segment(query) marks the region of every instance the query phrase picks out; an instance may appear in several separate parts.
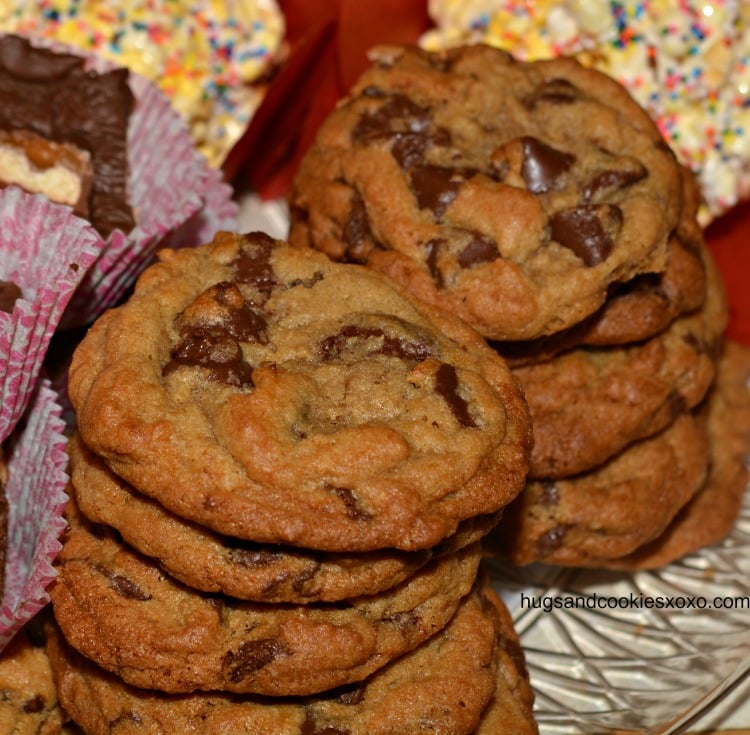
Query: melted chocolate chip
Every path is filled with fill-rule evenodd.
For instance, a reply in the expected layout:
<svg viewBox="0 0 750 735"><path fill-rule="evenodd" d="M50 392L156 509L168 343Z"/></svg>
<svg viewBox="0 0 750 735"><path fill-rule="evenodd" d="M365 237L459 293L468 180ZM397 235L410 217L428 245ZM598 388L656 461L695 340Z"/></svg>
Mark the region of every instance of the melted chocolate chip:
<svg viewBox="0 0 750 735"><path fill-rule="evenodd" d="M430 210L436 219L440 220L449 206L456 197L461 185L466 181L480 172L474 169L449 168L426 164L412 167L409 171L410 185L420 208Z"/></svg>
<svg viewBox="0 0 750 735"><path fill-rule="evenodd" d="M676 418L686 412L688 409L687 401L684 395L675 389L668 395L668 405L669 413L672 418Z"/></svg>
<svg viewBox="0 0 750 735"><path fill-rule="evenodd" d="M467 402L458 392L459 385L456 371L454 367L446 363L441 363L435 376L435 390L447 403L455 417L462 426L475 429L477 425L470 413Z"/></svg>
<svg viewBox="0 0 750 735"><path fill-rule="evenodd" d="M431 346L423 341L408 341L402 338L390 336L383 329L372 327L361 327L354 325L345 325L337 334L325 338L318 347L318 352L322 360L327 361L339 359L347 349L364 346L365 355L374 355L378 354L410 361L421 362L432 355Z"/></svg>
<svg viewBox="0 0 750 735"><path fill-rule="evenodd" d="M529 191L538 194L561 188L563 176L572 166L576 160L574 155L556 149L530 136L526 136L521 139L524 157L521 172L523 178Z"/></svg>
<svg viewBox="0 0 750 735"><path fill-rule="evenodd" d="M223 660L223 668L229 681L236 683L241 681L250 675L268 665L281 656L288 655L290 651L286 644L277 639L264 639L256 641L247 641L242 643L236 651L228 651Z"/></svg>
<svg viewBox="0 0 750 735"><path fill-rule="evenodd" d="M233 564L247 568L271 566L280 562L283 554L270 548L254 544L251 542L234 542L237 544L228 551L229 560Z"/></svg>
<svg viewBox="0 0 750 735"><path fill-rule="evenodd" d="M385 622L391 623L401 630L407 631L415 628L419 625L420 619L417 613L413 610L408 610L406 611L397 612L387 616L384 618Z"/></svg>
<svg viewBox="0 0 750 735"><path fill-rule="evenodd" d="M457 260L459 264L462 268L468 268L483 263L491 262L499 258L500 255L497 244L493 239L479 233L474 233L470 242L458 255Z"/></svg>
<svg viewBox="0 0 750 735"><path fill-rule="evenodd" d="M536 90L522 100L525 107L530 110L534 110L539 102L555 105L562 105L573 104L579 98L579 92L577 88L567 80L560 78L555 78L546 81Z"/></svg>
<svg viewBox="0 0 750 735"><path fill-rule="evenodd" d="M320 725L316 723L314 716L308 709L305 715L305 719L301 726L300 735L350 735L350 730L327 725Z"/></svg>
<svg viewBox="0 0 750 735"><path fill-rule="evenodd" d="M267 328L267 321L263 312L246 302L235 285L228 282L220 282L209 289L207 293L218 303L227 309L227 314L224 321L219 325L212 325L212 328L217 329L240 341L264 344L268 343Z"/></svg>
<svg viewBox="0 0 750 735"><path fill-rule="evenodd" d="M304 590L307 583L317 575L320 569L321 565L319 562L310 562L310 563L306 570L301 571L295 574L292 579L292 586L295 591L296 592L301 594Z"/></svg>
<svg viewBox="0 0 750 735"><path fill-rule="evenodd" d="M402 168L407 170L423 162L426 150L430 147L447 147L451 145L452 139L450 131L441 127L437 127L429 131L411 132L403 132L392 134L391 153Z"/></svg>
<svg viewBox="0 0 750 735"><path fill-rule="evenodd" d="M334 493L344 504L349 518L353 520L372 520L372 514L359 506L358 500L354 492L348 488L327 485L327 489Z"/></svg>
<svg viewBox="0 0 750 735"><path fill-rule="evenodd" d="M428 137L421 133L397 133L392 136L391 151L393 156L399 164L402 169L408 169L420 163L424 160L425 151L428 145Z"/></svg>
<svg viewBox="0 0 750 735"><path fill-rule="evenodd" d="M551 238L569 249L584 262L586 266L594 266L606 260L612 250L615 238L619 233L622 223L622 213L618 206L612 205L588 205L584 204L574 208L563 210L554 214L550 220L550 232Z"/></svg>
<svg viewBox="0 0 750 735"><path fill-rule="evenodd" d="M100 74L86 69L84 57L35 47L23 38L9 34L0 38L0 130L23 130L56 143L67 144L89 153L94 175L88 198L88 210L90 221L102 237L106 238L115 228L129 233L136 223L128 199L127 130L135 99L128 84L128 70L118 69Z"/></svg>
<svg viewBox="0 0 750 735"><path fill-rule="evenodd" d="M32 714L42 712L45 707L45 700L41 694L38 694L25 702L24 703L22 708L24 713Z"/></svg>
<svg viewBox="0 0 750 735"><path fill-rule="evenodd" d="M534 544L537 553L540 558L544 558L562 546L565 535L567 531L567 527L563 525L559 525L537 538Z"/></svg>
<svg viewBox="0 0 750 735"><path fill-rule="evenodd" d="M0 281L0 311L8 313L12 313L15 304L17 300L23 297L22 291L15 283L7 281Z"/></svg>
<svg viewBox="0 0 750 735"><path fill-rule="evenodd" d="M199 367L207 369L209 379L237 387L252 387L252 367L245 361L239 343L229 335L221 331L213 331L199 328L187 334L172 352L171 359L163 368L162 375L167 376L181 366L192 367Z"/></svg>
<svg viewBox="0 0 750 735"><path fill-rule="evenodd" d="M705 344L698 338L694 332L690 331L685 331L682 335L683 342L689 346L692 350L698 354L703 354L708 352Z"/></svg>
<svg viewBox="0 0 750 735"><path fill-rule="evenodd" d="M600 172L588 182L587 182L582 191L582 195L585 201L589 201L599 193L603 191L617 190L625 188L643 179L647 176L647 170L642 164L638 163L634 167L626 170L608 170Z"/></svg>
<svg viewBox="0 0 750 735"><path fill-rule="evenodd" d="M376 110L362 115L352 131L351 136L352 141L361 141L368 142L376 139L389 138L394 134L407 132L416 133L422 133L427 131L431 124L431 118L429 110L420 106L405 95L395 94L387 97L385 103Z"/></svg>
<svg viewBox="0 0 750 735"><path fill-rule="evenodd" d="M438 238L428 241L424 246L426 254L426 264L432 277L439 289L444 286L444 280L438 264L438 260L440 249L446 245L446 240Z"/></svg>
<svg viewBox="0 0 750 735"><path fill-rule="evenodd" d="M339 692L337 699L341 704L350 705L355 705L361 703L363 700L366 687L362 681L346 687L342 687Z"/></svg>
<svg viewBox="0 0 750 735"><path fill-rule="evenodd" d="M274 239L262 232L252 232L244 235L242 244L238 254L231 264L235 272L235 280L239 283L252 285L267 298L277 284L270 261L271 254L275 246Z"/></svg>
<svg viewBox="0 0 750 735"><path fill-rule="evenodd" d="M124 576L116 573L103 565L96 564L93 568L109 580L110 586L114 591L126 598L138 601L147 601L151 600L153 596L142 588L135 582Z"/></svg>
<svg viewBox="0 0 750 735"><path fill-rule="evenodd" d="M351 206L348 218L343 227L343 238L346 245L346 254L349 260L356 262L364 262L371 248L372 236L368 215L364 202L358 192L352 191Z"/></svg>

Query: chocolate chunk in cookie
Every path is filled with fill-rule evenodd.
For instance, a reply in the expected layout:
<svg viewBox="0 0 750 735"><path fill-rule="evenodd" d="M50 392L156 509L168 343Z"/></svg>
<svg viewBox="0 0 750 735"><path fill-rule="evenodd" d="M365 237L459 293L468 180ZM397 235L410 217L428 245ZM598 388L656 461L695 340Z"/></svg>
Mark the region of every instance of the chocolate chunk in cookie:
<svg viewBox="0 0 750 735"><path fill-rule="evenodd" d="M144 272L128 302L98 319L76 350L70 370L69 390L82 440L118 477L178 516L233 538L337 552L428 549L456 532L463 520L497 513L519 493L526 476L531 440L528 406L506 364L466 323L410 297L388 278L362 266L334 263L321 253L293 248L259 233L243 235L220 233L211 244L193 249L160 251L160 262Z"/></svg>
<svg viewBox="0 0 750 735"><path fill-rule="evenodd" d="M355 261L387 273L423 299L457 313L488 338L498 340L532 340L572 327L599 309L615 284L665 269L667 241L679 222L683 198L680 167L649 117L616 82L567 58L523 63L496 48L478 45L431 53L412 47L386 47L373 52L374 63L323 125L301 165L291 193L291 243L320 249L336 260Z"/></svg>
<svg viewBox="0 0 750 735"><path fill-rule="evenodd" d="M328 605L271 605L238 601L227 597L204 595L173 580L163 572L157 562L138 555L104 527L88 524L71 501L67 511L70 526L58 559L58 576L50 591L55 617L69 642L84 655L136 686L175 693L210 690L283 696L311 694L360 681L404 653L410 651L444 628L475 581L481 553L478 543L435 560L389 591Z"/></svg>
<svg viewBox="0 0 750 735"><path fill-rule="evenodd" d="M137 732L147 735L176 735L190 731L197 722L205 732L307 733L361 735L420 735L425 732L449 732L455 735L496 734L498 721L521 735L533 735L537 730L531 710L531 691L518 639L507 611L497 596L478 588L466 597L447 627L423 644L358 684L311 697L273 699L200 692L184 695L169 695L132 688L76 653L57 631L50 634L49 651L64 709L86 731L124 735Z"/></svg>

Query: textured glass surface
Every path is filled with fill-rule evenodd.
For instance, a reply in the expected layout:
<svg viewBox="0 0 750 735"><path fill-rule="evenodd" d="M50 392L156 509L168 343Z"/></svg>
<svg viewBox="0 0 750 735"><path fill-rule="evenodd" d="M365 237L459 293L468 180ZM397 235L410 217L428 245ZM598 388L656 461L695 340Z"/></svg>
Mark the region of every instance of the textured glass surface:
<svg viewBox="0 0 750 735"><path fill-rule="evenodd" d="M606 732L638 730L667 735L707 706L750 667L750 494L746 494L744 507L736 529L725 542L653 572L628 573L558 569L541 565L518 570L492 562L493 582L513 611L536 696L536 714L543 735L576 732Z"/></svg>

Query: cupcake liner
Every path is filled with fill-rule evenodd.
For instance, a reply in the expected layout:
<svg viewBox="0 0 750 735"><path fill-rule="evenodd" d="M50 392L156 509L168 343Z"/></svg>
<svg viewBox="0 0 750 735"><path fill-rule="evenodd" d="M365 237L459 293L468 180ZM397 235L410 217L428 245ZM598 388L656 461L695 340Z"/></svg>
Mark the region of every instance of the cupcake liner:
<svg viewBox="0 0 750 735"><path fill-rule="evenodd" d="M49 602L47 588L55 576L53 562L61 547L60 536L66 525L63 514L67 499L65 488L68 480L64 427L56 397L46 380L41 380L17 433L12 437L8 454L8 480L5 490L9 506L5 584L0 614L0 651L17 631Z"/></svg>
<svg viewBox="0 0 750 735"><path fill-rule="evenodd" d="M0 442L7 438L25 409L39 376L42 363L52 337L77 287L100 253L101 239L90 224L73 215L71 208L53 203L41 195L28 194L13 185L0 191L0 276L3 280L15 282L21 289L24 296L15 303L12 313L0 312Z"/></svg>
<svg viewBox="0 0 750 735"><path fill-rule="evenodd" d="M206 166L202 173L203 177L202 188L204 195L204 205L192 218L185 223L165 241L164 245L172 248L193 247L210 242L218 230L236 231L239 225L239 204L233 197L234 191L224 180L222 173L218 170Z"/></svg>

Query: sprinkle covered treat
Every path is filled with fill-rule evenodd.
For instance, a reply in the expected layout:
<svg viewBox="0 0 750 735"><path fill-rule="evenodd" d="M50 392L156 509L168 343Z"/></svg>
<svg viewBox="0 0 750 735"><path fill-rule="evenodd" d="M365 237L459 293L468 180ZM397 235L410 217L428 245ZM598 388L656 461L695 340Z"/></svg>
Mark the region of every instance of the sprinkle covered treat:
<svg viewBox="0 0 750 735"><path fill-rule="evenodd" d="M700 220L705 224L750 196L750 108L747 103L750 80L750 4L741 0L691 0L679 3L668 0L581 1L570 2L507 0L499 4L488 0L429 0L429 12L436 26L421 39L425 47L432 49L478 41L505 49L521 60L535 60L569 54L617 79L651 115L682 163L698 174L704 198Z"/></svg>

